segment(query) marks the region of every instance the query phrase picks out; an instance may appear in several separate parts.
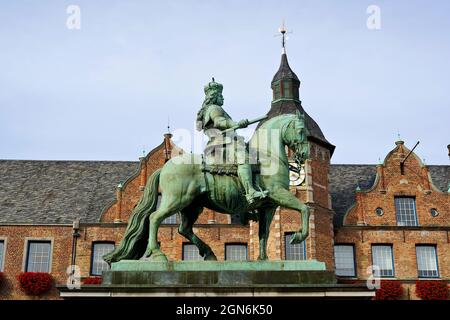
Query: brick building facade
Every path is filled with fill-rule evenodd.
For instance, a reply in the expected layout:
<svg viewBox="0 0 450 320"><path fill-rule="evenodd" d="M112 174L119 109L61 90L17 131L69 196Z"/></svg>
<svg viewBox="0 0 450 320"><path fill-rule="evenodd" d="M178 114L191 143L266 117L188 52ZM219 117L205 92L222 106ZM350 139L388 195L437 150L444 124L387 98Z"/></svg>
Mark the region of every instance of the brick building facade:
<svg viewBox="0 0 450 320"><path fill-rule="evenodd" d="M291 185L291 192L313 208L310 218L310 234L303 244L293 246L288 243L290 234L300 227L299 213L282 208L277 209L271 226L268 253L270 259L314 259L325 262L328 270L336 270L338 278L364 280L371 276L366 270L373 264L381 265L381 276L401 281L406 290L404 298L416 299L412 285L417 278L430 278L450 281L450 166L425 166L414 152L410 154L403 141L397 141L394 149L389 152L381 165L334 165L329 163L335 148L326 139L316 122L305 112L299 99L300 82L289 66L286 54L282 54L280 68L272 80L273 98L268 117L299 111L305 114L311 148L310 157L303 168L304 176L299 184ZM0 270L5 276L0 285L0 299L30 299L20 291L16 277L22 271L44 271L50 273L58 284L65 284L69 276L67 269L74 259L82 278L100 274L107 267L98 257L120 242L132 210L141 196L148 177L172 156L181 152L172 142L170 134L165 134L162 143L137 162L67 161L34 161L0 160ZM255 260L258 255L258 222L241 225L238 218L205 209L195 225L195 232L210 245L219 260L240 258ZM159 231L160 246L170 260L196 258L196 252L178 232L177 220L165 220ZM56 288L41 298L54 299L60 297ZM76 219L80 221L75 247L73 223Z"/></svg>

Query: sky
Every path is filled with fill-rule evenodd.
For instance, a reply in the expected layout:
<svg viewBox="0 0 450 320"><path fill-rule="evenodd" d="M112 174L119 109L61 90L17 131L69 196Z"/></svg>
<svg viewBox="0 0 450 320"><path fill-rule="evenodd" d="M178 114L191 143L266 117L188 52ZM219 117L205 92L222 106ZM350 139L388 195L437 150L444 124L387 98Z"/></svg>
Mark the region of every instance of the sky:
<svg viewBox="0 0 450 320"><path fill-rule="evenodd" d="M366 164L379 163L394 146L399 134L409 149L420 140L416 153L428 164L450 164L447 147L450 142L450 1L363 1L300 1L111 1L44 1L0 1L0 159L63 160L135 160L161 143L169 121L172 133L182 129L194 131L196 113L204 100L203 86L213 77L224 86L225 109L236 120L262 116L270 109L271 95L270 82L280 63L280 37L276 36L283 18L289 33L286 47L290 66L301 80L300 97L303 107L318 123L327 139L337 147L331 163ZM367 26L367 21L378 17L366 10L372 4L380 9L375 30ZM72 5L79 7L79 29L73 27L74 12L67 8Z"/></svg>

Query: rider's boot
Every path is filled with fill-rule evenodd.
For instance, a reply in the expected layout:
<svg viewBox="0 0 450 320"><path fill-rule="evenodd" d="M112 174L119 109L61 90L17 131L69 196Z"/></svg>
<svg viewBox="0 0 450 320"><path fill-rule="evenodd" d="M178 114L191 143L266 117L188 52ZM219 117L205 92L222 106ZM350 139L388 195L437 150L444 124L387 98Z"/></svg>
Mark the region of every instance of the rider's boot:
<svg viewBox="0 0 450 320"><path fill-rule="evenodd" d="M252 179L252 174L251 165L249 164L242 164L238 166L238 176L244 187L246 194L246 198L249 204L253 204L256 200L264 198L267 196L268 191L258 191L254 189Z"/></svg>

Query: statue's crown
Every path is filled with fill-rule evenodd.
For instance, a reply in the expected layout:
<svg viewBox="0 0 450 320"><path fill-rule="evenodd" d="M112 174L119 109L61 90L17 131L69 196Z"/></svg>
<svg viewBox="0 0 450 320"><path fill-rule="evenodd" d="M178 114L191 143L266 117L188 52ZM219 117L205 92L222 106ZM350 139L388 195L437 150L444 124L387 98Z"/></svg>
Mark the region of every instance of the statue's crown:
<svg viewBox="0 0 450 320"><path fill-rule="evenodd" d="M212 81L207 84L204 88L204 91L206 95L210 94L211 93L222 93L223 87L223 85L217 82L216 83L214 78L212 78Z"/></svg>

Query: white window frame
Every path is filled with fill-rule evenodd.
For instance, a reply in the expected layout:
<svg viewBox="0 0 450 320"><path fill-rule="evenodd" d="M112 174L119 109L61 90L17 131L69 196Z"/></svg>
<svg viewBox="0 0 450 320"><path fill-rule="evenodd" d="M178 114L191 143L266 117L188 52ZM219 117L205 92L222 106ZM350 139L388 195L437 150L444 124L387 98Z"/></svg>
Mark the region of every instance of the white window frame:
<svg viewBox="0 0 450 320"><path fill-rule="evenodd" d="M285 232L284 235L284 259L288 261L304 261L308 259L306 244L306 239L301 242L300 244L295 244L298 245L302 245L303 247L303 251L304 259L294 259L296 260L287 259L287 246L295 246L289 243L291 242L287 241L287 235L291 236L296 233L294 232Z"/></svg>
<svg viewBox="0 0 450 320"><path fill-rule="evenodd" d="M49 269L47 273L52 273L53 256L54 242L54 238L45 238L29 237L25 237L24 246L24 248L23 253L24 251L22 266L22 271L24 272L28 272L27 269L28 254L29 254L28 250L29 246L29 242L37 241L38 242L50 242L50 250L49 265Z"/></svg>
<svg viewBox="0 0 450 320"><path fill-rule="evenodd" d="M188 246L192 246L198 249L193 243L188 243L186 242L182 244L182 261L201 261L205 259L199 254L200 259L185 259L185 248Z"/></svg>
<svg viewBox="0 0 450 320"><path fill-rule="evenodd" d="M392 270L392 275L382 275L380 270L379 278L395 278L395 267L394 250L393 245L389 244L372 244L371 247L372 264L375 265L374 252L374 247L389 247L390 249L391 256Z"/></svg>
<svg viewBox="0 0 450 320"><path fill-rule="evenodd" d="M248 259L248 247L247 243L225 243L225 260L228 261L247 261ZM227 247L231 247L229 246L238 246L245 247L245 259L241 260L232 260L228 258L227 257Z"/></svg>
<svg viewBox="0 0 450 320"><path fill-rule="evenodd" d="M429 278L430 279L435 279L440 278L439 266L438 261L437 247L436 245L424 244L417 244L416 247L416 262L417 266L418 278L425 279ZM417 249L421 247L424 248L424 247L433 248L434 250L434 255L436 270L435 268L436 274L436 276L425 276L420 274L421 271L428 271L426 270L420 270L419 267L419 257Z"/></svg>
<svg viewBox="0 0 450 320"><path fill-rule="evenodd" d="M357 270L355 252L355 245L353 244L347 244L343 243L341 244L335 244L334 247L335 270L336 275L340 277L354 278L357 277ZM338 274L338 270L337 263L338 260L336 256L336 247L349 247L351 248L352 256L353 270L353 274L351 275L346 275Z"/></svg>
<svg viewBox="0 0 450 320"><path fill-rule="evenodd" d="M102 274L95 274L93 273L95 249L95 245L100 244L109 244L114 246L115 249L115 242L113 241L101 240L97 240L99 241L93 241L91 247L91 255L90 264L89 275L92 276L102 276Z"/></svg>
<svg viewBox="0 0 450 320"><path fill-rule="evenodd" d="M415 227L419 226L418 215L417 211L416 198L413 196L395 196L394 198L394 202L395 212L396 216L397 226L406 227ZM413 201L414 222L414 224L406 224L406 222L400 221L398 218L402 216L401 211L401 209L397 206L397 202L400 202L401 199L412 199Z"/></svg>

